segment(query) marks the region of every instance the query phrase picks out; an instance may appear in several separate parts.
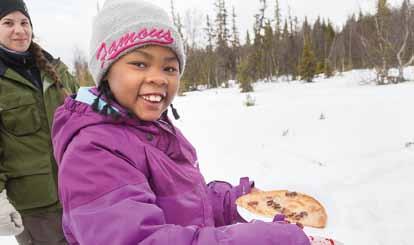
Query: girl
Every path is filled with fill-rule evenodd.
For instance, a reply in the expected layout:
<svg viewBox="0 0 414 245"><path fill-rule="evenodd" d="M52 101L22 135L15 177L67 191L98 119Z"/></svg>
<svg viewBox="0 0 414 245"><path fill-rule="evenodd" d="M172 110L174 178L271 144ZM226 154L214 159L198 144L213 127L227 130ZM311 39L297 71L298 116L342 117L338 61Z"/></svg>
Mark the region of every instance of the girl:
<svg viewBox="0 0 414 245"><path fill-rule="evenodd" d="M61 207L58 201L57 186L57 168L53 155L50 135L53 116L55 109L62 104L66 94L76 92L77 86L64 64L54 58L33 41L33 33L31 20L25 4L22 0L0 0L0 7L0 235L17 235L16 239L21 244L66 244L61 227Z"/></svg>
<svg viewBox="0 0 414 245"><path fill-rule="evenodd" d="M267 223L261 222L235 224L244 221L238 216L234 201L238 196L250 192L253 185L247 178L242 178L240 185L233 187L225 182L215 181L207 185L199 170L195 149L167 117L167 109L176 95L179 87L179 80L185 66L185 57L182 41L165 11L149 3L138 0L107 0L94 21L90 65L97 87L81 89L75 98L67 98L64 105L56 112L53 130L54 153L59 164L59 191L64 210L63 225L66 236L70 244L181 244L236 244L309 245L309 240L297 225L280 222Z"/></svg>

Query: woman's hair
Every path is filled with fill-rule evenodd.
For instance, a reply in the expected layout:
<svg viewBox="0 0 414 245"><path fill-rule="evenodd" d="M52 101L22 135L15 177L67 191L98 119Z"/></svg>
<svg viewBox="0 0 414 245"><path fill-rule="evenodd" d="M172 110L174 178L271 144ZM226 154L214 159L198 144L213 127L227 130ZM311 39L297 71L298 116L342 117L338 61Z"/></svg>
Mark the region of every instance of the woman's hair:
<svg viewBox="0 0 414 245"><path fill-rule="evenodd" d="M66 97L70 95L69 91L62 85L61 80L55 68L48 60L45 56L43 52L43 49L36 43L32 41L31 46L30 44L29 50L32 54L34 58L39 71L43 71L51 78L55 81L58 89L61 95L61 97L62 103Z"/></svg>
<svg viewBox="0 0 414 245"><path fill-rule="evenodd" d="M51 77L55 82L59 83L61 82L59 77L55 69L52 65L46 58L43 52L43 49L37 43L33 42L32 42L29 48L30 51L34 57L34 58L39 69L45 71L47 75Z"/></svg>

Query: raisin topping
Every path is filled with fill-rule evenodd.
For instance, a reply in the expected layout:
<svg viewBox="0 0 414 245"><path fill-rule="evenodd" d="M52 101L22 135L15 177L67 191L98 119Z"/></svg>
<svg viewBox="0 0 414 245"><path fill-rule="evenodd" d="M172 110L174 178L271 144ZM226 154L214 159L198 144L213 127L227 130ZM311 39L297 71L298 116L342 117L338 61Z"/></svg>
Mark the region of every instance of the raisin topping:
<svg viewBox="0 0 414 245"><path fill-rule="evenodd" d="M272 206L275 210L281 209L282 208L280 204L276 203L273 203Z"/></svg>
<svg viewBox="0 0 414 245"><path fill-rule="evenodd" d="M297 192L287 192L286 191L285 196L290 197L296 197L298 195Z"/></svg>
<svg viewBox="0 0 414 245"><path fill-rule="evenodd" d="M252 201L247 203L248 205L254 207L252 206L257 206L258 204L258 202L256 201Z"/></svg>
<svg viewBox="0 0 414 245"><path fill-rule="evenodd" d="M292 217L296 220L299 220L309 215L308 214L306 211L303 211L298 214L295 213L294 217Z"/></svg>

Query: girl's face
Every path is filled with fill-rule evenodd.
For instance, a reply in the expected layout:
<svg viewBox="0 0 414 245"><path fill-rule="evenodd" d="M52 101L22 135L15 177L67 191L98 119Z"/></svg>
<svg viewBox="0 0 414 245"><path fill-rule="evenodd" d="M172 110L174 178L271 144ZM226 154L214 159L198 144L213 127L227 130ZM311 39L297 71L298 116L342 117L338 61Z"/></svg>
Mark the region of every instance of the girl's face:
<svg viewBox="0 0 414 245"><path fill-rule="evenodd" d="M32 28L29 19L23 14L19 11L15 11L3 17L0 21L0 44L8 49L19 52L24 52L28 50L32 40Z"/></svg>
<svg viewBox="0 0 414 245"><path fill-rule="evenodd" d="M153 121L159 119L161 115L171 103L177 93L179 86L179 63L175 53L168 48L154 45L155 46L148 46L136 49L130 53L123 56L111 66L106 77L110 88L117 102L132 112L139 118L146 121Z"/></svg>

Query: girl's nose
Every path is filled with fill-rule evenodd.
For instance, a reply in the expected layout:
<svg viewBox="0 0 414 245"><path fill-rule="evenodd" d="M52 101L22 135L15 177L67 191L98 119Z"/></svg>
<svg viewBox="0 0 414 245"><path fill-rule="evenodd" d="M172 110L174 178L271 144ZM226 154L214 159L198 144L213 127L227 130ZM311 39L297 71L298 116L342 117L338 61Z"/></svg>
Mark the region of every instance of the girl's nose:
<svg viewBox="0 0 414 245"><path fill-rule="evenodd" d="M163 86L168 84L168 81L166 77L163 73L162 71L157 71L153 70L148 74L148 77L147 81L153 83L154 83L160 86Z"/></svg>

